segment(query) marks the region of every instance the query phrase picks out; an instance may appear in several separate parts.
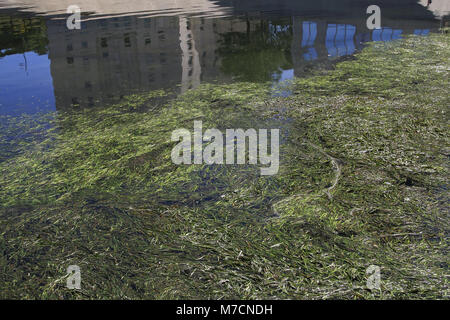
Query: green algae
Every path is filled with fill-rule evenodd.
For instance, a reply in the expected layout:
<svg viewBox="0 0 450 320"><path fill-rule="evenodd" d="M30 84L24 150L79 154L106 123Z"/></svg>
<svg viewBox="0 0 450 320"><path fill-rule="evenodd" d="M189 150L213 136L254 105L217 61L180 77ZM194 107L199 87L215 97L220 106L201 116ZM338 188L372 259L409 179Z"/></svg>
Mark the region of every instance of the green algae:
<svg viewBox="0 0 450 320"><path fill-rule="evenodd" d="M449 35L433 35L427 38L414 37L386 44L374 43L353 60L340 63L331 72L293 81L291 88L295 95L287 98L272 98L270 84L235 83L230 85L204 85L161 104L153 99L171 94L155 91L145 96L129 96L122 103L100 109L78 110L52 115L50 129L2 158L0 165L0 201L2 222L0 244L0 296L6 298L82 299L87 298L155 299L236 298L315 299L448 298L448 238L449 222L446 193L448 177ZM205 128L282 128L284 132L280 158L280 174L262 178L255 166L175 166L170 159L172 129L192 128L194 120L202 120ZM66 267L73 264L80 265L82 273L82 289L74 292L65 288ZM373 264L380 266L382 274L381 290L366 289L366 268ZM24 121L17 121L26 132L41 132L36 122L26 131Z"/></svg>

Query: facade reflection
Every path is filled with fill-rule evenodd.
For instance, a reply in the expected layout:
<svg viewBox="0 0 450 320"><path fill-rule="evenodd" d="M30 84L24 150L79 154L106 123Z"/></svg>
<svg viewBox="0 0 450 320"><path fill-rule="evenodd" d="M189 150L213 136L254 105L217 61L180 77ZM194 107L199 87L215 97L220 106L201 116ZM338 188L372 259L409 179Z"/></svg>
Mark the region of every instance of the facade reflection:
<svg viewBox="0 0 450 320"><path fill-rule="evenodd" d="M21 0L22 5L28 5L26 10L52 12L54 16L43 19L45 27L38 23L40 29L33 41L40 54L47 43L56 104L58 110L76 105L88 107L117 101L125 95L159 89L170 89L179 93L194 88L203 82L240 80L247 81L279 81L306 74L316 65L329 64L340 58L353 54L370 41L392 41L409 34L426 35L443 24L436 17L445 18L445 9L433 0L433 8L417 1L405 0L383 13L383 29L369 31L366 26L366 16L351 14L360 11L366 1L334 3L327 0L319 0L314 2L282 0L273 2L269 1L196 0L188 6L177 5L177 1L146 2L138 0L132 1L124 9L125 2L120 0L111 12L99 1L86 2L86 6L92 6L93 15L83 21L81 30L67 30L65 19L61 18L62 3L57 1L45 1ZM178 13L181 9L186 13L196 5L196 12L209 12L209 16L199 17ZM11 40L2 34L1 39L19 45L23 42L20 36ZM2 55L20 52L11 48L0 48ZM8 6L13 7L21 1L7 0ZM166 9L164 16L148 16ZM218 18L214 15L232 15L228 17ZM40 39L44 31L46 39ZM0 0L1 4L5 5L5 0ZM403 6L408 2L410 7Z"/></svg>

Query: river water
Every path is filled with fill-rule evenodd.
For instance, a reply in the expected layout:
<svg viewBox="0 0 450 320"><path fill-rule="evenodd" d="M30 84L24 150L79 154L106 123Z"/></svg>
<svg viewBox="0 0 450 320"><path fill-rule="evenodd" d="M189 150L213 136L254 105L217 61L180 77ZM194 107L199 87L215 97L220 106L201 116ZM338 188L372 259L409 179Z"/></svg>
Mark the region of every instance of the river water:
<svg viewBox="0 0 450 320"><path fill-rule="evenodd" d="M376 93L368 71L345 93L340 86L322 91L334 97L313 96L310 109L307 94L268 100L267 95L290 96L288 81L332 69L338 62L350 59L371 42L390 42L414 34L421 40L449 23L449 0L0 0L0 253L0 298L70 299L75 298L227 299L246 298L398 298L444 297L445 277L448 271L444 233L448 234L446 210L448 202L443 156L449 153L444 147L445 112L435 112L445 103L443 91L445 64L437 59L435 79L426 76L434 56L421 62L392 58L392 52L377 50L375 62L387 55L386 71L375 79L389 78ZM259 164L182 165L173 160L173 133L188 127L188 138L197 121L202 121L204 130L217 128L214 143L230 128L243 128L260 135L249 143L249 155L259 140ZM270 142L280 135L280 146L269 145L277 175L261 176L260 170L268 161L261 161L262 133L270 129ZM383 291L366 291L366 267L373 263L383 267ZM64 276L68 266L78 266L82 269L83 291L67 291ZM81 10L81 29L69 30L67 8L75 2ZM372 5L380 7L381 27L369 30L367 8ZM213 139L193 133L194 156ZM368 79L364 94L350 98L358 84ZM394 63L400 63L410 77L398 77ZM424 99L396 98L401 95L418 97L428 89ZM234 138L223 141L233 152ZM393 89L392 99L380 93ZM266 223L280 217L281 224ZM391 85L404 79L404 86Z"/></svg>
<svg viewBox="0 0 450 320"><path fill-rule="evenodd" d="M445 24L448 7L447 1L429 0L375 1L326 0L306 1L244 1L222 0L168 1L116 0L112 2L97 0L76 1L82 12L81 30L69 30L66 25L67 9L72 1L40 0L0 0L0 115L9 116L50 112L78 107L92 107L119 101L126 95L160 89L169 89L181 94L206 82L228 83L233 81L270 82L277 83L305 75L318 68L330 68L334 63L354 54L370 41L392 41L410 34L425 36ZM368 18L367 7L377 2L381 9L381 29L369 30L366 24Z"/></svg>

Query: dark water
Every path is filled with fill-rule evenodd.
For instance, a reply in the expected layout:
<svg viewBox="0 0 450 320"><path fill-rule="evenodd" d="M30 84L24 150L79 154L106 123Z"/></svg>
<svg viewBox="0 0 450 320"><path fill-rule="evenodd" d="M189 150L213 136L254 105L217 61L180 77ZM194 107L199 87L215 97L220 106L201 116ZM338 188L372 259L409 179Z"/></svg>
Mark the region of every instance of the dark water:
<svg viewBox="0 0 450 320"><path fill-rule="evenodd" d="M118 101L125 95L157 89L169 89L182 93L204 82L229 82L239 80L258 82L270 81L276 83L305 75L317 68L327 67L340 60L355 53L371 41L392 41L409 34L425 35L438 29L445 21L445 16L440 18L433 7L426 7L426 1L333 1L329 0L309 1L230 1L186 1L185 8L178 2L173 6L170 1L153 2L151 8L146 1L119 1L111 8L103 8L95 1L85 2L94 8L88 15L84 15L81 30L67 30L64 1L35 1L37 8L24 8L34 0L16 5L0 0L0 115L11 115L62 110L76 106L91 107ZM366 7L377 3L382 9L382 29L371 31L366 26Z"/></svg>

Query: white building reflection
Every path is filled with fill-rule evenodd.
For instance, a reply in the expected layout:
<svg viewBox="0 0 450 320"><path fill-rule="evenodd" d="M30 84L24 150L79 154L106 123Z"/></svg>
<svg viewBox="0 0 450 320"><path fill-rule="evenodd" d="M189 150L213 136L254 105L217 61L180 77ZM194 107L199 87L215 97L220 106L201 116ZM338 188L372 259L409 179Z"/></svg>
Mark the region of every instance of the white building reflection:
<svg viewBox="0 0 450 320"><path fill-rule="evenodd" d="M49 44L48 48L57 106L65 106L76 104L91 106L98 101L114 101L121 97L132 93L160 89L178 88L180 92L196 87L203 81L211 81L220 77L220 58L216 52L221 34L234 30L236 32L247 32L247 23L235 19L215 20L199 18L197 19L178 17L137 18L133 16L125 16L84 22L81 30L76 32L66 29L64 20L51 20L47 22ZM228 77L222 76L223 80Z"/></svg>
<svg viewBox="0 0 450 320"><path fill-rule="evenodd" d="M163 15L198 14L207 13L211 16L219 16L227 14L227 8L216 4L212 1L208 0L75 0L0 0L0 7L9 8L20 8L25 12L31 12L45 15L54 16L66 14L67 8L72 5L78 5L84 13L90 13L92 17L96 17L100 16L105 17L140 14L138 15L152 15L165 14Z"/></svg>
<svg viewBox="0 0 450 320"><path fill-rule="evenodd" d="M94 106L99 102L104 103L114 102L126 95L158 89L169 89L181 92L194 88L201 83L218 80L226 82L234 78L242 78L244 70L226 69L223 62L227 58L227 64L233 63L241 57L234 52L244 52L251 47L257 55L257 41L270 41L270 37L277 38L281 33L288 42L277 48L279 55L285 55L271 79L284 79L288 76L302 76L317 61L329 62L354 53L369 41L389 41L398 39L407 34L427 35L431 28L440 25L426 19L408 20L385 19L382 30L367 30L364 16L345 16L339 15L307 19L300 17L269 18L252 14L231 18L211 18L229 14L231 9L225 5L232 0L209 1L205 0L151 0L81 0L76 2L84 9L92 12L88 19L83 19L82 30L70 30L66 29L65 9L73 0L0 0L0 6L14 7L19 6L21 10L45 13L53 17L47 20L48 46L57 109L73 105ZM433 0L430 5L427 0L416 4L414 14L430 15L430 10L437 16L445 17L448 1ZM306 6L316 10L313 3L296 2L298 7ZM256 0L244 2L252 11Z"/></svg>

